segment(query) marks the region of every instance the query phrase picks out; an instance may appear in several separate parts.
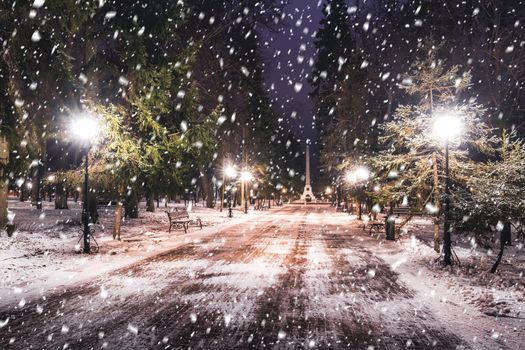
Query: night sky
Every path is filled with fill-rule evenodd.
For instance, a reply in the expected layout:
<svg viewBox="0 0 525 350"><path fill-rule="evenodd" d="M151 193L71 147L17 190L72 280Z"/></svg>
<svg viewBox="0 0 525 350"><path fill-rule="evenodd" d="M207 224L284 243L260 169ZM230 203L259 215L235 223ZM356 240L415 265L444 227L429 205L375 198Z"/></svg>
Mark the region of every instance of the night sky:
<svg viewBox="0 0 525 350"><path fill-rule="evenodd" d="M312 90L308 83L315 57L314 37L322 17L322 0L291 0L285 8L286 15L285 24L277 31L266 30L262 36L263 57L264 55L267 87L274 104L274 109L286 129L291 129L299 140L305 142L308 138L313 142L312 152L316 152L316 132L313 126L313 105L307 94ZM312 165L314 170L317 162L314 155Z"/></svg>

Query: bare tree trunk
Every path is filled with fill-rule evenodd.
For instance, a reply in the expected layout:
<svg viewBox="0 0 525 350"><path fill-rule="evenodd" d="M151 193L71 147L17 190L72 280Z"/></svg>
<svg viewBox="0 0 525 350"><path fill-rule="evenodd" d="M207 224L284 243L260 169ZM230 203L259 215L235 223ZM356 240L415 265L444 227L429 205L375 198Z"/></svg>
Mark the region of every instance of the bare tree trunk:
<svg viewBox="0 0 525 350"><path fill-rule="evenodd" d="M39 162L32 170L32 195L31 193L32 200L32 204L36 206L37 209L42 209L42 202L41 191L42 193L41 185L43 174L43 167L41 163Z"/></svg>
<svg viewBox="0 0 525 350"><path fill-rule="evenodd" d="M139 213L138 206L138 197L135 191L131 189L131 193L127 196L125 203L125 216L131 218L138 218Z"/></svg>
<svg viewBox="0 0 525 350"><path fill-rule="evenodd" d="M508 222L508 228L502 231L502 238L504 245L508 246L512 246L511 229L511 224L512 223Z"/></svg>
<svg viewBox="0 0 525 350"><path fill-rule="evenodd" d="M20 202L24 202L26 201L28 196L27 189L27 184L25 183L20 187L19 194L19 198Z"/></svg>
<svg viewBox="0 0 525 350"><path fill-rule="evenodd" d="M155 212L154 194L153 196L153 194L149 189L146 194L146 211L149 212Z"/></svg>
<svg viewBox="0 0 525 350"><path fill-rule="evenodd" d="M385 219L385 223L386 239L394 241L395 239L395 221L393 218L393 204L391 201L389 204L389 210L387 214Z"/></svg>
<svg viewBox="0 0 525 350"><path fill-rule="evenodd" d="M206 205L207 208L213 208L214 206L214 198L213 191L209 177L208 172L206 168L201 166L200 170L202 175L201 178L201 184L203 193L205 197Z"/></svg>
<svg viewBox="0 0 525 350"><path fill-rule="evenodd" d="M500 263L504 253L504 249L507 241L507 238L510 237L511 225L509 221L506 221L503 228L501 231L500 236L500 251L495 262L490 271L491 273L495 273Z"/></svg>
<svg viewBox="0 0 525 350"><path fill-rule="evenodd" d="M7 224L7 209L8 205L7 198L8 192L7 179L4 178L4 166L8 163L9 151L9 147L8 142L6 138L2 136L0 139L0 229L3 229Z"/></svg>
<svg viewBox="0 0 525 350"><path fill-rule="evenodd" d="M116 205L113 232L113 239L121 240L120 239L122 219L123 210L123 206L121 201L118 201Z"/></svg>
<svg viewBox="0 0 525 350"><path fill-rule="evenodd" d="M56 184L55 203L55 209L68 209L67 198L67 192L64 185L64 182L59 179L58 179Z"/></svg>
<svg viewBox="0 0 525 350"><path fill-rule="evenodd" d="M97 205L97 201L96 192L92 189L89 193L88 199L89 201L89 217L91 218L91 222L95 223L98 222L99 214L98 215Z"/></svg>

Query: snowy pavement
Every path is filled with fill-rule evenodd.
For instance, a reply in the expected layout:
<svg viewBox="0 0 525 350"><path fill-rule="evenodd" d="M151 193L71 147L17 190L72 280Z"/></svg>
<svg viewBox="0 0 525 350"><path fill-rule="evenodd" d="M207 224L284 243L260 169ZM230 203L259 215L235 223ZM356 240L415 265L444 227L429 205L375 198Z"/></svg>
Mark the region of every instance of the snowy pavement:
<svg viewBox="0 0 525 350"><path fill-rule="evenodd" d="M449 349L518 349L525 334L523 317L514 309L511 317L495 317L484 314L468 293L470 283L462 277L427 264L437 256L427 245L411 238L390 242L367 235L353 217L335 212L332 207L311 205L274 208L267 212L249 215L190 234L190 238L170 239L174 247L148 253L115 270L92 275L91 280L73 281L56 289L45 289L39 294L21 288L6 298L0 307L0 348L146 349L155 348L215 348L219 349L248 348L335 348L368 349L426 348ZM514 297L523 302L523 293L517 290ZM490 293L493 286L487 286L484 292ZM147 250L147 244L136 250Z"/></svg>

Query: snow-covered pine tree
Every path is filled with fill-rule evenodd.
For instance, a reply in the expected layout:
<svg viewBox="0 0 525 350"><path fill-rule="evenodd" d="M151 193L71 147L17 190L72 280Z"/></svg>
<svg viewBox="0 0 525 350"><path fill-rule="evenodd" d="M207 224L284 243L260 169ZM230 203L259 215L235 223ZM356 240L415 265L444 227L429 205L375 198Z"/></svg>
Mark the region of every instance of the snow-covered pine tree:
<svg viewBox="0 0 525 350"><path fill-rule="evenodd" d="M367 96L367 73L360 66L362 61L351 26L348 7L344 0L330 0L323 7L323 17L320 23L320 28L316 35L315 46L317 50L317 57L310 82L314 90L309 94L314 102L315 126L319 134L319 147L321 155L321 164L326 178L320 180L328 185L332 182L338 182L335 177L338 172L338 166L345 160L358 158L366 152L370 135L369 122L364 120L366 113L365 99L361 97Z"/></svg>
<svg viewBox="0 0 525 350"><path fill-rule="evenodd" d="M444 62L437 59L435 47L431 47L426 58L416 63L411 74L404 77L402 86L414 100L413 104L399 106L396 110L393 120L382 125L383 134L381 140L386 150L371 159L373 166L378 172L379 180L382 184L380 191L373 194L376 200L384 204L400 203L405 200L415 212L425 208L435 213L439 211L440 183L439 177L443 174L443 143L433 137L432 131L435 118L443 114L454 114L461 119L462 127L460 138L451 144L450 164L452 183L460 181L457 175L459 169L470 162L474 154L482 152L492 153L492 143L491 130L481 119L485 109L473 99L467 96L471 75L467 72L460 74L460 66L446 67ZM435 227L435 247L438 251L439 228Z"/></svg>
<svg viewBox="0 0 525 350"><path fill-rule="evenodd" d="M471 163L464 168L462 176L466 179L465 186L457 189L453 194L455 205L455 215L458 229L474 233L480 241L484 241L486 245L493 237L486 235L491 232L490 227L496 227L500 234L500 251L491 272L495 272L503 255L505 245L511 245L511 224L522 225L524 221L525 203L525 194L523 190L525 186L525 142L521 139L517 138L515 132L503 132L493 158L486 162Z"/></svg>

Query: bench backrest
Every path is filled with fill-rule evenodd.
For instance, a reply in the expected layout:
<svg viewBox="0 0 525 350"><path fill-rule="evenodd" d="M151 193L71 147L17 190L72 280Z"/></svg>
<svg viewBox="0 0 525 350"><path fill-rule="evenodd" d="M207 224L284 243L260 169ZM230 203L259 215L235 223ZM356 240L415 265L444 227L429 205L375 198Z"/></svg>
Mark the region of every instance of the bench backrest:
<svg viewBox="0 0 525 350"><path fill-rule="evenodd" d="M393 214L396 215L406 215L410 213L411 209L408 207L396 207L398 208L393 208Z"/></svg>
<svg viewBox="0 0 525 350"><path fill-rule="evenodd" d="M180 209L182 210L170 211L172 212L167 212L168 215L171 220L175 219L188 218L189 218L189 215L186 209Z"/></svg>

